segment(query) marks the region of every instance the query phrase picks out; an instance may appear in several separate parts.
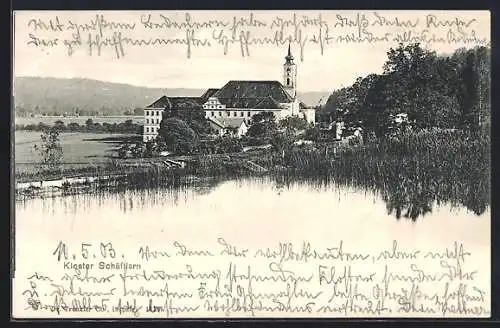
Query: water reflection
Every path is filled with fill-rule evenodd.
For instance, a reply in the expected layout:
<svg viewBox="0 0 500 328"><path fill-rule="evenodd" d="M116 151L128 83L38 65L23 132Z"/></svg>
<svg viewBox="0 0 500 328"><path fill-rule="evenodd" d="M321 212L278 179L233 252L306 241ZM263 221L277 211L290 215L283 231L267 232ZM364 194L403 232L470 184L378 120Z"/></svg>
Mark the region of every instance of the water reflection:
<svg viewBox="0 0 500 328"><path fill-rule="evenodd" d="M454 207L464 207L471 212L478 216L482 215L488 209L490 202L489 192L490 188L488 183L483 180L469 181L465 184L456 181L450 182L428 180L415 181L409 180L402 183L393 183L389 185L381 191L383 201L386 203L387 210L389 214L394 215L398 220L402 217L414 220L432 212L433 208L442 204L448 204Z"/></svg>
<svg viewBox="0 0 500 328"><path fill-rule="evenodd" d="M120 181L115 184L97 188L90 193L57 197L47 202L43 202L43 208L49 207L53 211L61 204L68 213L77 210L77 205L85 207L94 205L102 206L110 201L114 201L124 213L132 211L136 208L142 209L152 205L159 204L163 206L177 206L188 203L192 198L210 194L213 190L226 181L253 181L257 185L268 186L271 182L275 193L278 197L284 192L298 185L307 192L317 192L327 189L334 189L352 194L371 193L384 202L388 214L398 219L404 218L415 221L431 213L436 206L447 204L453 207L464 207L476 215L480 216L488 209L490 201L489 190L489 183L479 179L467 185L450 183L428 179L421 176L419 180L405 179L401 181L394 179L391 183L377 184L365 184L350 180L337 181L330 176L316 177L308 177L285 174L278 174L271 176L257 176L249 178L235 178L221 177L205 178L172 176L167 179L157 180L142 180L138 177L131 176L128 181ZM28 202L24 201L17 201L26 209Z"/></svg>
<svg viewBox="0 0 500 328"><path fill-rule="evenodd" d="M414 221L431 213L436 206L449 205L453 208L464 207L479 217L488 210L490 202L490 185L487 179L468 179L467 183L460 181L438 181L421 176L420 179L394 179L388 184L387 180L382 184L368 185L364 183L358 183L354 180L338 182L327 176L322 178L301 178L290 176L276 176L275 181L278 194L288 187L293 181L320 189L334 184L339 190L348 187L356 187L356 193L364 192L373 192L384 201L388 214L393 216L397 219L406 218Z"/></svg>

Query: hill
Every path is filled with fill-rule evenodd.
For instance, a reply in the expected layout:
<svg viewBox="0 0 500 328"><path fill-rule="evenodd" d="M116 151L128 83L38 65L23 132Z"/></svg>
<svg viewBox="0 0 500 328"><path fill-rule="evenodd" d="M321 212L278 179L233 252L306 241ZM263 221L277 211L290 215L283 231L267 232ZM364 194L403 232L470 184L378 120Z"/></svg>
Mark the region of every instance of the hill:
<svg viewBox="0 0 500 328"><path fill-rule="evenodd" d="M65 113L73 113L78 112L82 115L123 115L125 111L133 112L135 108L138 114L144 106L145 107L163 95L172 96L200 96L206 90L202 89L180 88L152 88L80 78L67 79L32 77L16 77L14 81L14 100L16 108L16 115L22 115L27 113L59 115ZM330 92L305 92L298 95L304 103L313 106L317 105L319 100L323 97L323 103L327 98Z"/></svg>

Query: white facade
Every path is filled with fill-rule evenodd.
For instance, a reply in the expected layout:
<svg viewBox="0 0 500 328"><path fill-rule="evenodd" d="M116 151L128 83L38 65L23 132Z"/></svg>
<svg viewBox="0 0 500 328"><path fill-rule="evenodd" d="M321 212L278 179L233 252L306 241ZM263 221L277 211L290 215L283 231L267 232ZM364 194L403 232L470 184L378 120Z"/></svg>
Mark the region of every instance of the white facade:
<svg viewBox="0 0 500 328"><path fill-rule="evenodd" d="M303 116L308 123L310 123L315 124L315 120L316 112L314 108L309 108L305 109L301 109L300 111L300 115L298 116Z"/></svg>
<svg viewBox="0 0 500 328"><path fill-rule="evenodd" d="M283 68L283 82L280 86L289 96L290 102L273 104L276 100L272 99L270 106L276 108L226 108L226 105L219 100L216 95L209 97L202 105L206 119L212 118L216 119L221 118L236 118L243 119L248 124L253 116L258 113L265 112L273 112L277 120L280 120L290 116L296 116L304 118L309 123L315 124L315 109L309 108L301 108L301 104L297 97L297 68L289 47ZM158 102L149 107L144 110L144 126L143 141L145 142L156 139L162 117L163 108L154 108L162 105ZM266 99L266 95L260 94L265 98L252 98L255 99ZM280 82L272 81L275 85ZM260 81L250 81L258 83ZM235 96L234 99L240 99ZM226 101L224 103L232 103Z"/></svg>
<svg viewBox="0 0 500 328"><path fill-rule="evenodd" d="M237 108L233 108L225 109L220 110L205 110L205 117L207 118L211 117L218 118L242 118L250 120L252 116L258 113L265 112L273 112L275 115L275 117L281 117L281 116L285 117L283 114L284 110L280 109L253 109Z"/></svg>
<svg viewBox="0 0 500 328"><path fill-rule="evenodd" d="M144 110L144 119L143 142L147 142L155 139L158 133L158 132L162 118L163 108L148 108Z"/></svg>
<svg viewBox="0 0 500 328"><path fill-rule="evenodd" d="M283 85L285 89L293 99L296 99L297 85L297 68L294 62L294 58L291 53L290 45L289 44L288 53L285 59L285 63L283 69Z"/></svg>
<svg viewBox="0 0 500 328"><path fill-rule="evenodd" d="M251 108L227 108L223 103L222 105L216 97L210 97L203 105L205 112L205 118L242 118L248 121L250 121L253 115L263 112L273 112L276 118L281 119L293 115L299 115L299 104L297 100L291 103L281 103L280 106L284 108L275 108L271 109L261 108L257 109Z"/></svg>

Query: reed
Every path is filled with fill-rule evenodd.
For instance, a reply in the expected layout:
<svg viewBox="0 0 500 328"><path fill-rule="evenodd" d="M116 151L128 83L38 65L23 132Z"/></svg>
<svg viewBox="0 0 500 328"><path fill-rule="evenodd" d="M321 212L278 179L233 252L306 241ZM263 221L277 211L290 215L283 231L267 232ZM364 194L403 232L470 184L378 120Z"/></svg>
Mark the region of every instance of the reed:
<svg viewBox="0 0 500 328"><path fill-rule="evenodd" d="M294 149L283 159L276 156L262 160L268 162L268 165L285 165L293 175L316 177L320 176L342 185L353 185L377 191L386 202L388 211L399 217L406 217L414 219L431 211L433 203L447 203L453 206L464 206L478 215L482 214L490 204L490 135L459 131L450 131L434 129L406 133L377 140L354 147L340 147L335 151L327 151L316 149Z"/></svg>
<svg viewBox="0 0 500 328"><path fill-rule="evenodd" d="M227 156L202 155L191 160L185 168L167 168L158 163L136 163L136 165L121 161L114 161L97 167L70 169L60 172L42 172L42 176L81 175L89 175L100 176L114 174L117 178L101 182L96 190L117 190L165 187L177 188L199 182L205 178L210 177L218 181L260 175L249 171L245 163L249 160L270 170L268 174L284 182L302 180L322 184L334 183L339 185L359 187L374 191L380 195L387 205L387 211L398 218L406 217L414 220L431 211L435 203L445 203L455 206L463 206L478 215L484 213L490 204L490 138L488 134L459 131L433 129L408 132L397 135L368 141L363 144L353 145L326 144L322 146L312 146L296 147L284 152L265 151ZM21 179L30 179L28 175Z"/></svg>

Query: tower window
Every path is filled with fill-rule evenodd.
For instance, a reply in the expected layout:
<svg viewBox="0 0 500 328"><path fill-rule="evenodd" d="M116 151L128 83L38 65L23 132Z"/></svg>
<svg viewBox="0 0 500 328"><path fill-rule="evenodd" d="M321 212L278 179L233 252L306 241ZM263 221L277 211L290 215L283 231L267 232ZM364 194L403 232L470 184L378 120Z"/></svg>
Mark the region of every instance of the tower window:
<svg viewBox="0 0 500 328"><path fill-rule="evenodd" d="M242 112L244 111L240 112L240 116L243 117L244 116L244 112Z"/></svg>
<svg viewBox="0 0 500 328"><path fill-rule="evenodd" d="M233 116L236 117L237 116L237 112L233 112Z"/></svg>
<svg viewBox="0 0 500 328"><path fill-rule="evenodd" d="M287 85L290 85L290 78L287 78Z"/></svg>

